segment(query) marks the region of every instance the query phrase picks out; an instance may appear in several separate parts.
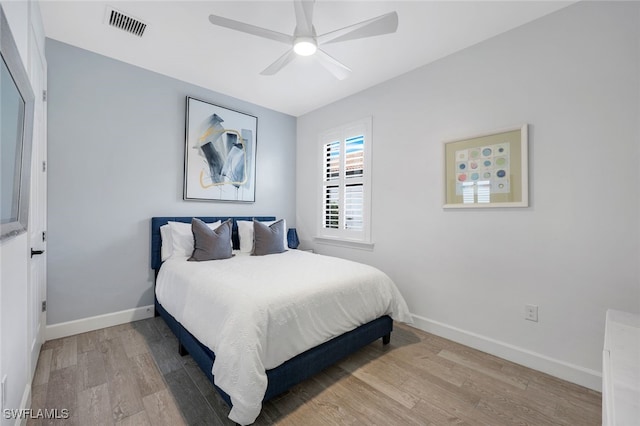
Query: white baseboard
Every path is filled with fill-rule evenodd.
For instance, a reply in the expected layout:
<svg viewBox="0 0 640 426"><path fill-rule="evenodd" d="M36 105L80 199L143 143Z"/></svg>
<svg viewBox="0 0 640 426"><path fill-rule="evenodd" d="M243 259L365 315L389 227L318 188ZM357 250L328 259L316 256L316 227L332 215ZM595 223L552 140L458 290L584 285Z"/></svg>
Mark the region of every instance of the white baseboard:
<svg viewBox="0 0 640 426"><path fill-rule="evenodd" d="M46 326L45 333L45 340L50 340L69 336L99 329L153 317L154 315L154 305L150 305L141 307L77 320L56 324Z"/></svg>
<svg viewBox="0 0 640 426"><path fill-rule="evenodd" d="M20 408L23 413L31 407L31 386L28 382L24 390L22 399L20 404ZM15 426L23 426L27 424L27 416L18 416L15 420Z"/></svg>
<svg viewBox="0 0 640 426"><path fill-rule="evenodd" d="M433 320L412 314L415 327L422 330L454 341L522 365L597 391L601 391L602 377L600 372L562 361L519 347ZM154 313L154 306L150 305L131 309L47 326L45 332L46 340L56 339L107 327L153 317ZM28 388L26 396L30 398L30 390Z"/></svg>
<svg viewBox="0 0 640 426"><path fill-rule="evenodd" d="M412 314L414 321L414 326L419 329L499 357L513 362L551 375L559 378L601 392L602 376L600 372L562 361L519 347L478 334L464 330L436 321Z"/></svg>

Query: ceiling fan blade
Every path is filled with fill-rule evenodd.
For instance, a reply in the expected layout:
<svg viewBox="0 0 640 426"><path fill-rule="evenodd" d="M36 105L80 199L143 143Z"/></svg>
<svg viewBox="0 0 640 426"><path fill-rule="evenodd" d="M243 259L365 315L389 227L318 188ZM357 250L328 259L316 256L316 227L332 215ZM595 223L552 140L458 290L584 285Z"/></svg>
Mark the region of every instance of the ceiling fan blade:
<svg viewBox="0 0 640 426"><path fill-rule="evenodd" d="M288 44L293 44L293 37L289 35L263 28L215 15L209 15L209 21L213 24L219 26L265 38Z"/></svg>
<svg viewBox="0 0 640 426"><path fill-rule="evenodd" d="M288 64L297 56L292 48L259 74L263 75L273 75L283 68Z"/></svg>
<svg viewBox="0 0 640 426"><path fill-rule="evenodd" d="M296 20L296 35L309 36L313 36L313 22L312 24L315 0L294 0L294 5Z"/></svg>
<svg viewBox="0 0 640 426"><path fill-rule="evenodd" d="M351 69L347 67L332 57L322 50L318 49L315 54L320 64L333 74L337 79L342 80L346 79L351 73Z"/></svg>
<svg viewBox="0 0 640 426"><path fill-rule="evenodd" d="M320 44L351 40L396 32L398 25L398 13L394 11L356 24L318 36L316 41Z"/></svg>

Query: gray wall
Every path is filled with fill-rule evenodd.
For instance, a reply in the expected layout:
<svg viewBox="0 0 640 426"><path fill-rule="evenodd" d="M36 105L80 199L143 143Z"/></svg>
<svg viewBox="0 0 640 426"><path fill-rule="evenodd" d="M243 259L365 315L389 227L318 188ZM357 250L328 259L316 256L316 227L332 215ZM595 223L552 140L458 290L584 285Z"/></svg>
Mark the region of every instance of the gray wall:
<svg viewBox="0 0 640 426"><path fill-rule="evenodd" d="M640 2L581 2L385 83L298 118L297 179L297 227L303 244L319 252L355 259L378 266L393 277L421 325L473 337L524 354L551 359L588 374L594 379L589 385L597 386L601 364L605 311L610 308L640 313L639 233L640 59ZM313 240L318 225L320 160L316 137L320 131L369 115L373 116L373 181L372 206L374 251L365 251L319 244ZM530 208L443 211L443 141L523 124L530 123ZM523 320L525 303L539 305L539 323Z"/></svg>
<svg viewBox="0 0 640 426"><path fill-rule="evenodd" d="M149 268L149 251L150 217L168 215L270 215L286 218L289 224L295 224L295 118L49 39L46 46L48 65L48 154L49 158L48 221L48 323L53 324L153 304L152 272ZM182 200L185 118L185 96L191 96L258 117L256 203L197 202Z"/></svg>

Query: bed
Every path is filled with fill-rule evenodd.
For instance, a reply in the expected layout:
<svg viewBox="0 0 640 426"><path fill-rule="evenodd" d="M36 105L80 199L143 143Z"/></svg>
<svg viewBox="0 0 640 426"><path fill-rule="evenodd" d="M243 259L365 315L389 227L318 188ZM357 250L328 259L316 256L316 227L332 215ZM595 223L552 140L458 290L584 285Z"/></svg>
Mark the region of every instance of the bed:
<svg viewBox="0 0 640 426"><path fill-rule="evenodd" d="M367 274L376 268L296 250L267 256L244 256L239 253L231 259L207 262L186 262L185 258L172 258L163 263L161 227L169 222L191 223L192 217L154 217L151 221L151 266L156 272L156 311L166 322L178 339L180 354L189 353L207 376L223 399L232 407L229 418L240 424L251 424L260 412L261 403L276 396L361 348L381 338L384 344L389 343L393 325L392 318L407 322L411 321L404 301L393 284L389 286L384 277L373 276L380 291L364 291L364 287L354 286L353 296L346 289L328 290L310 300L295 293L296 301L281 298L299 291L292 279L269 282L269 288L260 288L263 282L254 280L256 274L247 271L255 264L268 271L270 276L284 276L289 269L300 268L304 271L314 267L332 270L337 260L336 272L347 263ZM206 223L232 220L232 241L234 249L240 248L238 221L274 221L275 217L197 217ZM354 313L344 307L351 304L349 297L360 297L373 297L368 302L376 312L372 319L372 312ZM223 291L208 299L213 285L196 277L216 277ZM254 287L240 298L232 292L234 287L244 288L244 284ZM313 314L316 305L336 311ZM306 321L313 326L312 330L295 325ZM256 303L273 303L266 309ZM273 304L285 306L278 311L272 308ZM225 276L234 278L220 283ZM306 277L304 285L314 279ZM250 337L241 341L236 336ZM230 333L228 323L234 325ZM327 288L333 286L323 282Z"/></svg>

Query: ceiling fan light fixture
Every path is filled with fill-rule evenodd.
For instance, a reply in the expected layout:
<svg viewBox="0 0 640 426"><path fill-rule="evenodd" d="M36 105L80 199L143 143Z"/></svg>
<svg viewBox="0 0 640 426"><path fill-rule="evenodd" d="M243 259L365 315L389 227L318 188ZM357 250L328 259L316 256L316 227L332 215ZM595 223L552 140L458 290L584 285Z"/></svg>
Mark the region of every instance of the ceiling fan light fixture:
<svg viewBox="0 0 640 426"><path fill-rule="evenodd" d="M295 53L301 56L309 56L314 55L317 49L317 45L314 39L310 37L298 37L295 41L293 49Z"/></svg>
<svg viewBox="0 0 640 426"><path fill-rule="evenodd" d="M330 56L324 50L317 48L323 44L366 38L396 32L398 25L398 15L395 11L332 31L317 36L313 21L313 12L315 0L293 0L296 24L293 34L286 34L216 15L209 15L209 20L211 24L252 35L286 44L290 47L284 54L260 73L262 75L274 75L298 56L309 56L314 55L318 62L339 80L347 78L351 70L346 66Z"/></svg>

